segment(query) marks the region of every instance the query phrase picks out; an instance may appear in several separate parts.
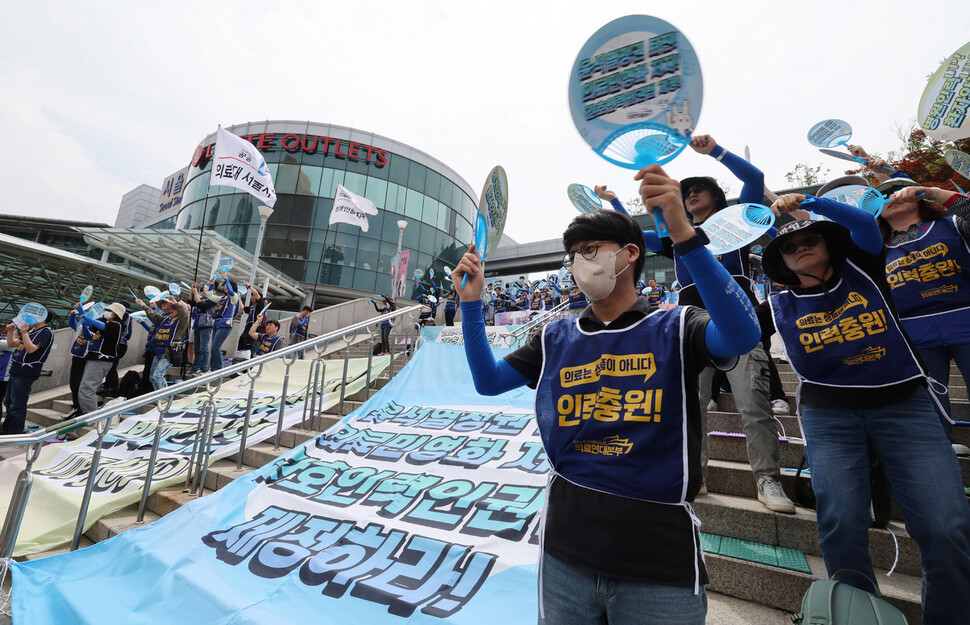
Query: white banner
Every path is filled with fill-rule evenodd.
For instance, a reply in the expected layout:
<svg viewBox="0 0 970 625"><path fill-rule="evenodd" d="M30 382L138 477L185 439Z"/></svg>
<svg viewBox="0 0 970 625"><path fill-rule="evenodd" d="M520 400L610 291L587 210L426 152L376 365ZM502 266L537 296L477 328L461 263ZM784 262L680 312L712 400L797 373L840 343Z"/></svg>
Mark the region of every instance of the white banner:
<svg viewBox="0 0 970 625"><path fill-rule="evenodd" d="M329 221L330 226L336 223L345 223L360 227L364 233L368 231L369 225L366 214L376 215L378 211L375 205L369 200L348 190L338 183L333 206Z"/></svg>
<svg viewBox="0 0 970 625"><path fill-rule="evenodd" d="M217 133L210 179L210 186L221 185L230 186L248 192L268 206L273 207L276 201L276 192L265 159L251 143L219 127Z"/></svg>

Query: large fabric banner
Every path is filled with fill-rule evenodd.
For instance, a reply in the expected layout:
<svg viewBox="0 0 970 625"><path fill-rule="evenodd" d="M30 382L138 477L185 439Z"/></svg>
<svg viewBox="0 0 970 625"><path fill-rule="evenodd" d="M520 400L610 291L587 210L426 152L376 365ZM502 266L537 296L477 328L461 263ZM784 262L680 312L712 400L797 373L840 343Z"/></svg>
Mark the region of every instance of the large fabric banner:
<svg viewBox="0 0 970 625"><path fill-rule="evenodd" d="M13 616L18 625L57 623L178 623L182 625L270 625L317 623L340 625L534 623L536 618L539 530L548 466L534 423L534 392L525 387L493 398L476 395L461 347L427 343L391 383L350 416L318 438L211 495L195 501L156 522L71 554L13 564Z"/></svg>
<svg viewBox="0 0 970 625"><path fill-rule="evenodd" d="M461 326L428 326L421 328L421 336L428 341L456 345L464 345L463 332ZM486 326L486 336L492 348L502 348L517 347L516 338L511 334L512 330L508 326Z"/></svg>
<svg viewBox="0 0 970 625"><path fill-rule="evenodd" d="M265 159L252 143L236 135L225 130L220 126L217 131L214 153L210 176L210 186L220 185L229 186L248 192L269 207L273 207L276 201L276 195L273 182Z"/></svg>
<svg viewBox="0 0 970 625"><path fill-rule="evenodd" d="M34 481L14 552L18 556L42 552L69 542L73 535L97 439L96 432L90 432L75 441L47 446L33 467ZM88 529L99 519L140 500L159 415L157 409L124 420L106 434L84 529ZM197 394L174 402L163 424L151 487L152 492L186 481L202 409L208 394ZM244 426L250 379L244 375L225 382L214 398L217 411L211 457L212 461L238 453ZM285 366L281 361L266 363L255 387L253 409L247 436L247 447L275 436L279 416L280 392ZM293 427L303 419L310 360L293 363L284 412L283 428ZM19 473L26 463L22 456L0 462L0 519L5 515ZM324 411L339 402L339 391L343 377L343 360L329 360L326 369ZM353 358L348 364L348 395L360 391L366 382L367 358ZM389 356L373 357L373 378L389 365Z"/></svg>

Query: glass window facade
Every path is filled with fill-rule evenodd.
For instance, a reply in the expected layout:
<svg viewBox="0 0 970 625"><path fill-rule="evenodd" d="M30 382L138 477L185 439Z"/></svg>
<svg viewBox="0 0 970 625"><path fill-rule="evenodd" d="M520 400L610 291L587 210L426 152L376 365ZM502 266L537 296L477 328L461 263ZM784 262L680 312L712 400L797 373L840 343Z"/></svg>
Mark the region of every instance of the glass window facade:
<svg viewBox="0 0 970 625"><path fill-rule="evenodd" d="M406 146L378 136L332 125L285 121L252 123L228 128L230 132L250 139L266 158L278 196L267 227L260 258L303 283L339 286L377 293L390 292L390 270L397 251L400 219L409 222L403 233L402 249L411 250L407 273L431 267L441 274L445 265L454 266L472 238L477 203L468 184L441 163ZM259 228L258 200L243 191L227 186L208 187L212 158L205 150L215 139L211 135L204 140L190 168L181 210L174 227L193 230L204 224L245 249L254 250ZM338 183L372 201L380 211L377 216L369 216L368 232L346 224L327 225ZM169 220L159 227L173 227Z"/></svg>

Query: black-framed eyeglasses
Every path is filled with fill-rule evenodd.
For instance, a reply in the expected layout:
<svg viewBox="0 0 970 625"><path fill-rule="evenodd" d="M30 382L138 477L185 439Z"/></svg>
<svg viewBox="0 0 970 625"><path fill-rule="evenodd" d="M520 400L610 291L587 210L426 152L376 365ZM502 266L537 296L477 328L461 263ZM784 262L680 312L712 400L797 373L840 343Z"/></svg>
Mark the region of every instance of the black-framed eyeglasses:
<svg viewBox="0 0 970 625"><path fill-rule="evenodd" d="M584 259L592 261L595 258L599 248L603 241L589 241L584 243L578 251ZM572 265L577 251L569 251L564 258L564 263L568 266Z"/></svg>
<svg viewBox="0 0 970 625"><path fill-rule="evenodd" d="M817 233L810 233L799 239L790 239L781 244L779 249L783 255L793 255L800 247L812 248L818 245L822 240L822 236Z"/></svg>

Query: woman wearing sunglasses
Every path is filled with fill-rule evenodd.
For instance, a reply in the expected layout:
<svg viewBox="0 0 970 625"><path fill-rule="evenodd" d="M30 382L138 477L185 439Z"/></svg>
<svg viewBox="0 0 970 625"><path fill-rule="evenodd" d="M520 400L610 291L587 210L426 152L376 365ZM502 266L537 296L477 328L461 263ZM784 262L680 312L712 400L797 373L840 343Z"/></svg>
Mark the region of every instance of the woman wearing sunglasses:
<svg viewBox="0 0 970 625"><path fill-rule="evenodd" d="M926 369L894 310L886 277L882 237L875 220L864 210L816 197L810 208L833 221L796 221L785 225L765 250L762 260L763 271L773 280L789 288L768 298L773 321L784 343L790 363L800 378L800 416L816 499L820 544L829 575L846 568L860 574L843 574L839 580L869 591L875 580L868 548L868 530L871 524L868 445L870 441L882 463L893 494L903 512L908 532L920 546L923 570L923 622L927 625L964 622L965 598L970 595L970 508L964 495L959 465L941 423L927 384ZM806 196L791 193L778 199L771 208L786 213L799 209Z"/></svg>
<svg viewBox="0 0 970 625"><path fill-rule="evenodd" d="M894 303L905 330L918 348L928 368L929 375L944 387L948 386L951 360L955 360L965 381L970 380L970 242L970 199L952 191L920 186L908 178L895 178L879 185L877 189L894 200L885 206L877 221L886 247L885 270ZM947 394L940 394L939 398L949 418L950 404ZM944 418L944 428L949 431L950 419Z"/></svg>

